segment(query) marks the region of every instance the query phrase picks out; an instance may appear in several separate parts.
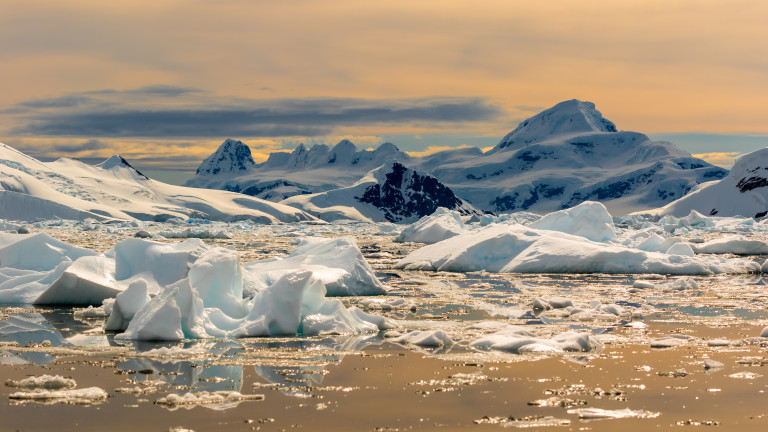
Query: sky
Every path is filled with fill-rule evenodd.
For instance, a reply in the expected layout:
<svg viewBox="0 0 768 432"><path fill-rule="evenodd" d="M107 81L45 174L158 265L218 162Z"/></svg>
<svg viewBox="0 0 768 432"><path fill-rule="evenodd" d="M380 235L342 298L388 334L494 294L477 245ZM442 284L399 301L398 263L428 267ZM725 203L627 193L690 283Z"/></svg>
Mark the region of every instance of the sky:
<svg viewBox="0 0 768 432"><path fill-rule="evenodd" d="M270 152L294 148L298 143L331 145L348 138L364 149L389 141L416 155L461 146L491 147L523 120L562 101L575 98L590 101L621 130L636 131L671 142L720 166L730 166L735 156L768 146L768 25L768 2L747 0L718 1L698 0L549 1L545 2L424 0L420 1L315 0L267 1L248 0L0 1L0 141L41 159L72 157L92 161L119 153L139 169L191 171L226 138L240 139L251 147L256 162L265 160Z"/></svg>

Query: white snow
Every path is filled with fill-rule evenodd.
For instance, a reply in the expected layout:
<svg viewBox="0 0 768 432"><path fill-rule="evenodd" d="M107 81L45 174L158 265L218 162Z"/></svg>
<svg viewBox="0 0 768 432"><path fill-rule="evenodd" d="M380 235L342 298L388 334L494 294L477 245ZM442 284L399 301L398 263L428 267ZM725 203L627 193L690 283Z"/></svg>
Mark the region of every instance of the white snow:
<svg viewBox="0 0 768 432"><path fill-rule="evenodd" d="M198 218L214 220L238 220L249 219L263 223L293 222L315 219L294 208L231 192L215 190L203 190L171 185L149 179L134 169L124 159L115 155L96 167L71 159L61 159L48 163L43 163L4 144L0 144L0 165L4 166L0 174L0 217L11 220L66 219L82 220L89 218L99 221L140 219L145 220L164 220L170 218Z"/></svg>
<svg viewBox="0 0 768 432"><path fill-rule="evenodd" d="M764 148L736 158L732 168L726 177L721 180L708 182L703 184L686 195L660 208L638 212L656 215L685 216L694 211L698 214L725 216L760 217L765 216L768 211L768 193L765 168L768 167L768 149Z"/></svg>

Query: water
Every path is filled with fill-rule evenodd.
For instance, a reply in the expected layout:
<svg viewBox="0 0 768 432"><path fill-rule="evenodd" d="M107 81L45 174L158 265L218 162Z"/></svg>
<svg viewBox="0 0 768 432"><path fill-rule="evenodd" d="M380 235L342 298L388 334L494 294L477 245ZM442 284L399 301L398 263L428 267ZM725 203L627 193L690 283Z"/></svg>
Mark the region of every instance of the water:
<svg viewBox="0 0 768 432"><path fill-rule="evenodd" d="M397 334L412 330L444 330L456 343L434 349L392 342L394 333L323 337L265 338L121 344L102 330L104 319L82 318L74 308L0 307L0 372L4 381L46 374L73 377L81 388L96 386L110 394L108 399L85 404L23 402L10 398L17 388L2 387L0 411L6 429L45 430L67 424L67 429L104 430L166 430L178 426L198 430L345 430L476 429L544 425L554 429L636 430L683 425L720 425L730 429L760 430L768 424L767 386L761 365L768 364L764 340L756 337L767 323L765 280L758 276L694 277L695 288L669 289L676 277L653 280L654 288L633 288L637 275L569 275L411 272L393 269L394 262L419 245L393 243L391 236L379 235L373 226L283 226L277 227L227 226L234 238L211 242L240 249L245 262L286 253L296 235L354 235L380 279L388 286L389 298L406 298L412 306L387 310L366 307L365 297L343 298L344 302L398 321ZM503 323L521 326L543 339L571 330L592 334L604 343L602 350L548 355L475 350L468 345ZM102 251L137 229L115 227L88 232L87 238L76 226L44 228L55 237ZM532 310L533 299L550 296L564 297L583 310L594 311L596 305L620 307L619 313L566 314L562 309ZM627 408L655 414L615 420L579 419L579 407L615 410ZM229 399L193 404L167 404L168 394L214 395L225 395L244 394L246 400ZM683 342L666 349L650 348L653 343L672 337ZM705 359L719 360L725 367L706 370Z"/></svg>

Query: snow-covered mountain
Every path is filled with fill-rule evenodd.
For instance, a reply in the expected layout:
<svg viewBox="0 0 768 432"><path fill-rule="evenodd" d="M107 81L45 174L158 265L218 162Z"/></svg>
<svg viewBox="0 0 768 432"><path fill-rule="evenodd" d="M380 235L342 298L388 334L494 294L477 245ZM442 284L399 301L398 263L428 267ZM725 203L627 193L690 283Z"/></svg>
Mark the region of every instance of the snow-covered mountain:
<svg viewBox="0 0 768 432"><path fill-rule="evenodd" d="M198 168L196 174L201 175L232 174L240 173L255 165L250 148L239 140L227 139L215 152L204 160Z"/></svg>
<svg viewBox="0 0 768 432"><path fill-rule="evenodd" d="M264 223L289 222L316 219L295 208L235 193L216 190L203 190L167 184L150 179L135 169L124 159L116 154L98 165L93 166L71 159L61 159L48 163L43 163L4 144L0 144L0 218L25 221L56 218L81 220L87 218L102 220L118 219L161 220L176 217L231 221L232 220L250 219Z"/></svg>
<svg viewBox="0 0 768 432"><path fill-rule="evenodd" d="M670 215L680 217L687 216L693 210L705 215L730 216L740 216L758 218L768 216L768 147L736 158L734 165L729 174L721 180L703 184L689 194L661 208L645 212L656 215Z"/></svg>
<svg viewBox="0 0 768 432"><path fill-rule="evenodd" d="M367 173L387 162L396 161L407 163L412 158L390 143L384 143L375 150L359 150L351 141L343 140L332 148L322 144L307 148L301 144L291 152L277 152L270 154L268 160L249 169L237 171L222 171L216 174L207 169L199 169L194 177L187 182L185 186L227 190L277 202L285 198L296 195L316 193L353 185ZM207 161L214 156L228 160L238 158L234 155L226 156L222 154L233 151L233 147L227 145L227 139ZM201 167L206 164L205 160Z"/></svg>
<svg viewBox="0 0 768 432"><path fill-rule="evenodd" d="M408 167L433 176L457 195L479 209L494 212L530 211L544 213L571 207L587 200L600 201L615 215L662 206L683 196L699 184L723 178L728 172L697 158L667 142L652 141L641 133L620 131L589 102L570 100L558 104L524 121L489 151L484 153L476 148L449 150L418 158L409 156L388 142L373 150L358 151L350 141L343 141L332 148L319 144L309 149L301 145L291 153L273 153L267 161L237 174L199 174L186 185L230 190L275 201L296 195L322 192L351 186L369 171L387 162L397 161Z"/></svg>
<svg viewBox="0 0 768 432"><path fill-rule="evenodd" d="M354 185L314 194L293 196L281 202L299 208L324 220L357 220L377 222L412 222L424 216L432 214L440 207L457 211L462 215L482 214L477 210L459 198L448 188L433 177L414 171L397 162L389 162L371 171Z"/></svg>

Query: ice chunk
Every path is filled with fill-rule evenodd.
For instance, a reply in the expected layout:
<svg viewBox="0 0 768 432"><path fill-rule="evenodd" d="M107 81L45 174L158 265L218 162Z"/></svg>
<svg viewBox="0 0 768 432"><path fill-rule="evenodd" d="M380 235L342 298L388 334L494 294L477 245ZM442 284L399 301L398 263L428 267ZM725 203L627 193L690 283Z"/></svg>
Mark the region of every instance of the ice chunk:
<svg viewBox="0 0 768 432"><path fill-rule="evenodd" d="M55 281L63 274L70 264L70 261L64 261L55 268L48 271L39 271L8 268L0 268L0 303L15 304L27 304L31 303Z"/></svg>
<svg viewBox="0 0 768 432"><path fill-rule="evenodd" d="M685 242L678 242L669 247L666 252L667 254L672 255L688 256L691 257L695 255L695 253L690 244Z"/></svg>
<svg viewBox="0 0 768 432"><path fill-rule="evenodd" d="M80 257L98 255L94 251L70 245L55 239L44 233L26 234L12 234L0 233L0 267L39 271L49 271L58 267L61 263L74 261Z"/></svg>
<svg viewBox="0 0 768 432"><path fill-rule="evenodd" d="M396 268L415 270L468 272L473 271L540 273L656 273L689 275L723 273L751 273L760 271L760 265L750 260L742 259L727 259L716 257L692 257L642 251L621 246L595 242L565 233L533 229L519 225L492 225L445 240L416 250L396 264Z"/></svg>
<svg viewBox="0 0 768 432"><path fill-rule="evenodd" d="M408 344L428 348L433 348L446 346L450 346L454 344L453 340L442 330L426 330L422 331L418 330L414 330L399 337L392 339L393 342L404 344Z"/></svg>
<svg viewBox="0 0 768 432"><path fill-rule="evenodd" d="M711 359L708 359L704 360L704 368L707 370L724 368L725 365L722 363Z"/></svg>
<svg viewBox="0 0 768 432"><path fill-rule="evenodd" d="M188 274L190 285L196 289L206 308L219 308L227 315L238 318L243 316L247 313L243 300L243 277L238 253L229 249L215 248L205 252L191 267Z"/></svg>
<svg viewBox="0 0 768 432"><path fill-rule="evenodd" d="M577 206L547 214L537 221L531 223L529 226L536 229L557 231L571 234L583 237L596 242L604 242L612 240L616 238L616 234L613 223L613 220L606 208L602 203L590 201L585 201Z"/></svg>
<svg viewBox="0 0 768 432"><path fill-rule="evenodd" d="M180 394L172 393L163 398L158 399L155 403L160 405L164 405L170 408L182 407L183 406L189 407L199 405L204 405L210 408L218 407L219 408L231 408L244 401L251 401L262 400L266 397L262 394L244 395L236 391L219 391L215 392L204 392Z"/></svg>
<svg viewBox="0 0 768 432"><path fill-rule="evenodd" d="M330 238L307 238L300 239L299 245L287 256L247 263L243 267L245 279L245 291L248 296L252 296L274 283L284 275L299 270L308 270L326 286L328 296L373 295L385 294L385 289L363 256L354 239L350 237Z"/></svg>
<svg viewBox="0 0 768 432"><path fill-rule="evenodd" d="M151 301L147 291L147 285L146 281L142 279L138 279L129 285L127 289L116 296L111 312L105 326L105 330L110 331L124 331L138 310Z"/></svg>
<svg viewBox="0 0 768 432"><path fill-rule="evenodd" d="M155 341L166 340L170 341L188 338L200 338L209 337L203 326L203 304L190 285L188 279L184 279L167 288L138 311L130 322L125 332L117 335L115 339L129 339Z"/></svg>
<svg viewBox="0 0 768 432"><path fill-rule="evenodd" d="M540 338L535 335L515 326L510 327L482 337L471 342L470 347L483 351L491 350L512 353L531 353L554 354L566 352L598 352L604 348L603 343L589 333L566 332L555 336L550 339Z"/></svg>
<svg viewBox="0 0 768 432"><path fill-rule="evenodd" d="M109 251L104 255L115 258L115 279L119 281L128 279L140 275L149 281L154 280L162 287L176 282L186 277L190 266L208 248L200 239L191 239L178 243L169 244L134 238L128 238L116 244L114 248Z"/></svg>
<svg viewBox="0 0 768 432"><path fill-rule="evenodd" d="M644 410L632 410L628 408L612 410L596 408L574 408L567 411L568 413L578 415L579 418L585 420L608 419L644 418L657 418L661 413Z"/></svg>
<svg viewBox="0 0 768 432"><path fill-rule="evenodd" d="M44 375L46 374L37 377L33 376L17 381L12 380L6 381L5 385L10 387L21 388L29 390L34 389L56 390L76 388L76 384L75 380L57 375Z"/></svg>
<svg viewBox="0 0 768 432"><path fill-rule="evenodd" d="M40 402L43 403L58 403L73 404L88 405L105 401L108 396L107 392L100 388L96 387L88 387L90 388L62 390L42 390L27 392L16 392L9 395L9 398L15 400Z"/></svg>
<svg viewBox="0 0 768 432"><path fill-rule="evenodd" d="M711 254L724 254L747 255L764 255L768 254L768 243L757 240L751 240L738 236L730 236L708 241L694 246L696 253Z"/></svg>
<svg viewBox="0 0 768 432"><path fill-rule="evenodd" d="M219 289L210 289L216 285L211 277L200 278L194 283L191 278L197 272L215 272L227 267L208 266L212 262L204 257L222 258L213 251L201 258L202 262L198 268L197 262L190 271L190 277L170 286L139 310L123 334L118 335L117 339L156 340L179 340L187 338L276 336L284 335L347 334L375 331L391 328L392 324L383 318L365 313L356 308L345 308L339 300L325 299L325 285L309 271L305 270L286 274L251 300L241 299L238 304L233 298L230 307L221 308L216 306L225 303L223 299L235 289L231 286L219 285ZM200 287L209 294L200 296Z"/></svg>
<svg viewBox="0 0 768 432"><path fill-rule="evenodd" d="M412 242L432 244L455 236L465 231L465 226L463 221L459 212L439 207L432 215L424 216L413 224L405 228L397 237L394 241L403 242Z"/></svg>
<svg viewBox="0 0 768 432"><path fill-rule="evenodd" d="M85 256L78 259L71 264L58 279L35 300L34 304L52 305L56 304L63 305L101 305L104 299L115 297L120 290L115 287L115 260L102 256Z"/></svg>

